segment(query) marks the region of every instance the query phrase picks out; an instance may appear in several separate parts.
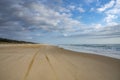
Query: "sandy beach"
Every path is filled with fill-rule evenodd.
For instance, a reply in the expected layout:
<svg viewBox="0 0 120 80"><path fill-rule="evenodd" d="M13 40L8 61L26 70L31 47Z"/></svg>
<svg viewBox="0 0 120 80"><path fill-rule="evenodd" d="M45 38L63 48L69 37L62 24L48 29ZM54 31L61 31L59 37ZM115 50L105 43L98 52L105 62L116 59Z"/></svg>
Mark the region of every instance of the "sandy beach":
<svg viewBox="0 0 120 80"><path fill-rule="evenodd" d="M0 80L120 80L120 59L116 59L108 57L100 56L91 54L75 52L67 50L54 46L47 45L31 44L5 44L0 44Z"/></svg>

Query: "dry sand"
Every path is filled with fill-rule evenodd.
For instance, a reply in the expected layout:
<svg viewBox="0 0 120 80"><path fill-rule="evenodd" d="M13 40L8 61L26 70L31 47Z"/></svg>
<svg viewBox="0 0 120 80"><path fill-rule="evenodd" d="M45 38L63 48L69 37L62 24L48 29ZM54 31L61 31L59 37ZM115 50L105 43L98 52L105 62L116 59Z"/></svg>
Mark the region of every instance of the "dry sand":
<svg viewBox="0 0 120 80"><path fill-rule="evenodd" d="M89 54L81 53L65 50L64 49L53 46L45 45L37 45L33 44L29 45L24 44L20 45L14 44L16 45L9 44L7 45L0 45L0 80L120 80L120 60L107 57L100 56Z"/></svg>

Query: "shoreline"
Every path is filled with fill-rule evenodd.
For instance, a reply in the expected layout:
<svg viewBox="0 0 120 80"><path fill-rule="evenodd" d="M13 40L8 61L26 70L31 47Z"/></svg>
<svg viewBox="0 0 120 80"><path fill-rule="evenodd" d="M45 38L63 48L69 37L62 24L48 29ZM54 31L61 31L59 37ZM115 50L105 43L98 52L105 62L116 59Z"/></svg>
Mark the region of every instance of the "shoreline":
<svg viewBox="0 0 120 80"><path fill-rule="evenodd" d="M15 44L17 43L13 44L14 43L10 44L0 44L0 48L2 46L8 46L6 47L11 46L13 47L20 46L22 47L23 46L31 47L32 46L36 47L41 46L51 46L61 48L65 50L71 51L77 53L78 53L82 54L80 53L85 54L86 54L90 55L88 54L93 55L101 56L105 57L112 58L120 60L120 57L116 57L103 54L95 52L89 52L85 51L87 52L83 51L78 51L70 49L65 48L58 45L54 45L46 44Z"/></svg>
<svg viewBox="0 0 120 80"><path fill-rule="evenodd" d="M64 46L66 47L62 46L60 46L58 45L59 48L63 48L63 49L72 51L77 52L88 54L91 54L95 55L108 57L118 59L120 59L120 55L116 55L113 53L107 54L110 52L104 53L106 52L100 52L102 51L97 52L88 50L83 50L79 49L81 50L76 49L72 48L74 49ZM70 47L71 47L71 46L70 45Z"/></svg>

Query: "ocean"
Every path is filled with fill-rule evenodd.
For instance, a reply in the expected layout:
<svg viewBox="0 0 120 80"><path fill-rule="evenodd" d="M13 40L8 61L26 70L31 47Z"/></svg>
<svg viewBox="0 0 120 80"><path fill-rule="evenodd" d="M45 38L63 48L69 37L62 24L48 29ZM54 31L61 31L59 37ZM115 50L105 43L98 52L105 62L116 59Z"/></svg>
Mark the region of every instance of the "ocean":
<svg viewBox="0 0 120 80"><path fill-rule="evenodd" d="M120 59L120 44L60 44L62 45L57 45L60 47L65 49L74 51L79 52L83 52L93 54L101 55L110 57Z"/></svg>

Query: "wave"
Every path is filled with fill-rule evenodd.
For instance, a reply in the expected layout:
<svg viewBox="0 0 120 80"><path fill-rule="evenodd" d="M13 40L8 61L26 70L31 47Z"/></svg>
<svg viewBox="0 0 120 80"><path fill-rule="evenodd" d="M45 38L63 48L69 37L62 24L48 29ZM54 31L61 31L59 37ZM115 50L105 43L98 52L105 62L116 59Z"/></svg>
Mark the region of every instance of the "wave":
<svg viewBox="0 0 120 80"><path fill-rule="evenodd" d="M59 47L63 47L62 48L74 51L81 52L85 52L95 54L106 56L115 58L120 59L120 44L61 44L63 45L59 45Z"/></svg>

